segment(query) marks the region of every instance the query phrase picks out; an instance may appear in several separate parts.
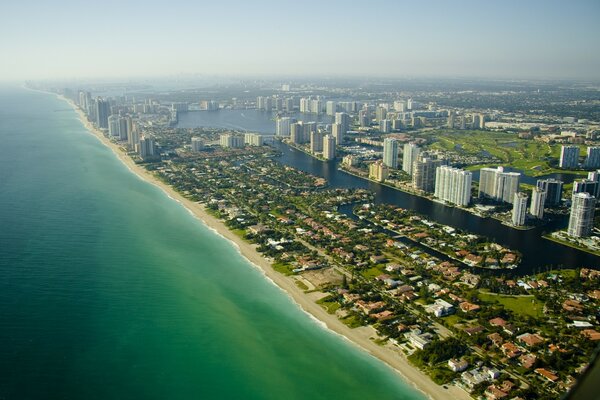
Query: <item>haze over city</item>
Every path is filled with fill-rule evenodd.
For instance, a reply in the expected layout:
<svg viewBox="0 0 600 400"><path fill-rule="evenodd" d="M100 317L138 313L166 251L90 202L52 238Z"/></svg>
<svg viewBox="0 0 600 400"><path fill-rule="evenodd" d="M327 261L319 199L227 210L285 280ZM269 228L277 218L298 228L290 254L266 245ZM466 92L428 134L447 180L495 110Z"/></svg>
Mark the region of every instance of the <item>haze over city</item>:
<svg viewBox="0 0 600 400"><path fill-rule="evenodd" d="M587 400L598 396L600 339L600 0L440 1L183 1L4 1L0 13L0 399L159 399L532 400Z"/></svg>
<svg viewBox="0 0 600 400"><path fill-rule="evenodd" d="M491 2L469 1L447 2L372 1L367 3L354 3L346 1L232 1L225 3L210 1L120 1L86 2L62 1L4 2L0 14L0 50L4 62L0 64L0 80L39 79L62 79L95 77L120 78L198 74L285 76L341 75L346 76L526 78L600 79L599 25L600 3L596 1L513 1Z"/></svg>

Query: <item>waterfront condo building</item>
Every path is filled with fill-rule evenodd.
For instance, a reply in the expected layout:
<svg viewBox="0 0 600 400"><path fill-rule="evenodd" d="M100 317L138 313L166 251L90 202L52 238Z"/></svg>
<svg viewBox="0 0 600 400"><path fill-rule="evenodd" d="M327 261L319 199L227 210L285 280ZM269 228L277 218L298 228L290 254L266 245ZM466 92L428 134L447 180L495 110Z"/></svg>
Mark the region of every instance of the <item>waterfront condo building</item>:
<svg viewBox="0 0 600 400"><path fill-rule="evenodd" d="M109 136L114 137L118 137L119 135L119 116L115 114L116 115L110 115L108 118L108 130Z"/></svg>
<svg viewBox="0 0 600 400"><path fill-rule="evenodd" d="M281 117L277 119L276 126L276 135L282 137L289 137L290 135L291 123L295 122L295 120L293 120L289 117Z"/></svg>
<svg viewBox="0 0 600 400"><path fill-rule="evenodd" d="M435 196L440 199L461 206L466 206L470 203L471 199L472 173L470 171L466 171L448 166L441 166L436 169L435 188Z"/></svg>
<svg viewBox="0 0 600 400"><path fill-rule="evenodd" d="M334 116L337 111L337 104L333 101L327 101L326 104L326 114L330 116Z"/></svg>
<svg viewBox="0 0 600 400"><path fill-rule="evenodd" d="M350 127L350 115L344 112L339 112L335 113L335 123L340 124L341 124L341 129L342 135L344 135L349 131Z"/></svg>
<svg viewBox="0 0 600 400"><path fill-rule="evenodd" d="M559 168L569 169L573 169L578 167L579 161L579 147L575 146L566 146L561 146L561 151L559 163Z"/></svg>
<svg viewBox="0 0 600 400"><path fill-rule="evenodd" d="M335 159L336 149L336 139L331 135L325 135L323 139L323 157L327 160L331 160Z"/></svg>
<svg viewBox="0 0 600 400"><path fill-rule="evenodd" d="M538 187L534 187L532 191L532 197L530 209L530 214L534 217L538 219L543 219L545 200L546 202L546 192Z"/></svg>
<svg viewBox="0 0 600 400"><path fill-rule="evenodd" d="M244 138L242 137L227 133L228 134L221 134L220 137L220 143L221 147L226 148L243 148L244 146Z"/></svg>
<svg viewBox="0 0 600 400"><path fill-rule="evenodd" d="M156 157L156 151L153 139L146 137L142 137L139 141L139 154L143 160L150 160Z"/></svg>
<svg viewBox="0 0 600 400"><path fill-rule="evenodd" d="M369 178L374 180L378 182L384 182L387 177L389 172L388 167L381 161L383 160L379 160L369 165Z"/></svg>
<svg viewBox="0 0 600 400"><path fill-rule="evenodd" d="M397 169L398 165L398 141L393 138L385 138L383 145L383 162L386 166L390 168Z"/></svg>
<svg viewBox="0 0 600 400"><path fill-rule="evenodd" d="M500 202L513 203L515 193L517 193L519 189L520 173L510 172L504 172L503 166L496 168L483 168L480 170L479 189L478 196L492 199Z"/></svg>
<svg viewBox="0 0 600 400"><path fill-rule="evenodd" d="M412 143L406 143L403 148L403 171L410 175L412 175L413 166L415 161L418 159L420 152L420 148L416 144Z"/></svg>
<svg viewBox="0 0 600 400"><path fill-rule="evenodd" d="M323 135L321 131L317 130L316 131L312 131L310 135L310 150L312 154L315 154L323 151Z"/></svg>
<svg viewBox="0 0 600 400"><path fill-rule="evenodd" d="M559 205L561 201L563 188L563 182L559 180L553 179L545 179L541 180L537 180L536 187L546 192L545 202L545 206L548 207Z"/></svg>
<svg viewBox="0 0 600 400"><path fill-rule="evenodd" d="M412 181L414 188L420 190L427 192L433 192L435 188L436 170L438 167L442 166L442 160L436 160L426 157L425 157L414 162L413 168Z"/></svg>
<svg viewBox="0 0 600 400"><path fill-rule="evenodd" d="M257 133L246 133L244 136L244 143L247 145L254 146L258 147L263 146L263 136Z"/></svg>
<svg viewBox="0 0 600 400"><path fill-rule="evenodd" d="M570 236L578 238L582 237L586 237L590 235L594 224L594 215L596 199L587 192L573 194L572 199L572 204L567 233Z"/></svg>
<svg viewBox="0 0 600 400"><path fill-rule="evenodd" d="M512 214L512 224L516 226L521 226L525 224L526 215L528 198L526 194L521 192L518 192L514 194Z"/></svg>
<svg viewBox="0 0 600 400"><path fill-rule="evenodd" d="M108 118L110 114L110 105L108 101L101 98L96 98L96 108L95 106L96 111L95 116L96 114L96 124L99 128L104 129L108 129Z"/></svg>
<svg viewBox="0 0 600 400"><path fill-rule="evenodd" d="M342 125L338 123L334 123L331 125L332 135L335 138L337 143L339 144L343 143L344 138L344 134L342 131Z"/></svg>
<svg viewBox="0 0 600 400"><path fill-rule="evenodd" d="M580 179L573 182L573 194L578 193L588 193L593 196L596 197L598 193L598 186L599 182L593 180L587 179Z"/></svg>

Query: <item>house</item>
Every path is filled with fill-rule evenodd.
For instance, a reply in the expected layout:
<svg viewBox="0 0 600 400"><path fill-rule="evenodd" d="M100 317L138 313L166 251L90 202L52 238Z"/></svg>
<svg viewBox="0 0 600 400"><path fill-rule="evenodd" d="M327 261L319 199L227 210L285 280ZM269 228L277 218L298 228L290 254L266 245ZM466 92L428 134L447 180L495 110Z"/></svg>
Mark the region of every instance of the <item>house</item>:
<svg viewBox="0 0 600 400"><path fill-rule="evenodd" d="M503 327L507 325L507 321L499 317L498 317L488 321L491 326L498 327Z"/></svg>
<svg viewBox="0 0 600 400"><path fill-rule="evenodd" d="M519 361L524 368L528 369L532 368L537 360L537 358L534 354L528 353L524 354L523 354L519 357Z"/></svg>
<svg viewBox="0 0 600 400"><path fill-rule="evenodd" d="M523 343L530 347L540 344L544 342L544 338L537 334L536 334L525 333L518 336L517 335L517 340L518 340Z"/></svg>
<svg viewBox="0 0 600 400"><path fill-rule="evenodd" d="M465 370L468 366L469 365L467 361L463 359L459 360L455 359L451 359L449 360L448 361L448 365L450 369L454 372L461 372Z"/></svg>
<svg viewBox="0 0 600 400"><path fill-rule="evenodd" d="M474 336L486 330L485 329L483 326L477 325L479 326L468 327L470 328L465 328L464 331L466 333L470 336Z"/></svg>
<svg viewBox="0 0 600 400"><path fill-rule="evenodd" d="M378 320L376 321L383 321L394 317L394 313L392 311L388 310L385 310L378 313L370 314L369 316L374 318Z"/></svg>
<svg viewBox="0 0 600 400"><path fill-rule="evenodd" d="M600 340L600 333L593 329L586 329L581 332L583 336L592 341L596 341Z"/></svg>
<svg viewBox="0 0 600 400"><path fill-rule="evenodd" d="M510 342L506 342L500 347L502 352L506 356L510 359L514 358L520 355L521 351L514 343Z"/></svg>
<svg viewBox="0 0 600 400"><path fill-rule="evenodd" d="M459 306L462 311L466 313L479 311L478 310L480 309L480 306L466 301L461 303L460 302Z"/></svg>
<svg viewBox="0 0 600 400"><path fill-rule="evenodd" d="M579 301L570 299L568 299L563 302L562 307L565 311L572 313L580 313L583 311L583 307Z"/></svg>
<svg viewBox="0 0 600 400"><path fill-rule="evenodd" d="M534 370L536 371L535 372L540 375L546 379L551 382L554 382L558 380L559 379L558 376L557 376L551 372L543 368L538 368Z"/></svg>
<svg viewBox="0 0 600 400"><path fill-rule="evenodd" d="M455 310L453 305L441 299L437 299L433 305L424 306L427 312L432 314L437 317L441 317L446 316L452 314Z"/></svg>
<svg viewBox="0 0 600 400"><path fill-rule="evenodd" d="M258 224L256 225L251 226L247 229L253 234L256 235L264 233L270 230L269 228L262 224Z"/></svg>
<svg viewBox="0 0 600 400"><path fill-rule="evenodd" d="M366 302L362 300L358 300L355 304L356 304L357 308L367 315L371 314L374 311L384 308L386 305L385 303L381 301L373 302Z"/></svg>
<svg viewBox="0 0 600 400"><path fill-rule="evenodd" d="M503 340L502 336L498 333L493 333L487 336L487 337L494 345L498 347L502 345L503 341Z"/></svg>
<svg viewBox="0 0 600 400"><path fill-rule="evenodd" d="M412 346L422 350L429 346L433 338L433 335L429 333L422 333L417 330L416 331L412 331L404 335L408 340Z"/></svg>

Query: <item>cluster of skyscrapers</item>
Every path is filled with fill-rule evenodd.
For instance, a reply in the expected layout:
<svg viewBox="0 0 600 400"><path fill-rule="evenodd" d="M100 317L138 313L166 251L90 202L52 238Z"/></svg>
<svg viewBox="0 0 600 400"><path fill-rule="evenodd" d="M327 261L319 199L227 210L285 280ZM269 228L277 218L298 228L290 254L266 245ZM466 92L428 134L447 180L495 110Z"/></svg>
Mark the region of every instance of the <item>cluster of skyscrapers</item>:
<svg viewBox="0 0 600 400"><path fill-rule="evenodd" d="M78 95L78 105L85 113L90 121L98 128L107 132L108 136L127 143L128 148L133 151L137 151L143 160L149 161L157 157L157 151L155 143L151 138L140 136L139 128L130 113L152 112L154 105L151 100L146 100L143 105L137 104L133 108L115 105L113 100L99 97L93 98L90 92L84 91L80 91ZM172 109L176 110L183 106L178 104Z"/></svg>

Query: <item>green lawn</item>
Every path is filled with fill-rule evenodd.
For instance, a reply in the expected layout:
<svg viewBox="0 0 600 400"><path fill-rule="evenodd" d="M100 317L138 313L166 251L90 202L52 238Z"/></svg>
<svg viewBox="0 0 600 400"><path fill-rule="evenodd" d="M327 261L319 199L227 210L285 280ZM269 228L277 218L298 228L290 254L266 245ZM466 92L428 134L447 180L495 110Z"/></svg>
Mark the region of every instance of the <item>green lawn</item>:
<svg viewBox="0 0 600 400"><path fill-rule="evenodd" d="M367 279L373 279L380 275L384 274L383 273L382 269L380 269L376 267L372 267L372 268L367 269L360 272L361 275Z"/></svg>
<svg viewBox="0 0 600 400"><path fill-rule="evenodd" d="M356 316L352 315L351 315L347 317L340 320L343 322L343 323L351 328L356 328L362 326L363 326L363 324L360 318Z"/></svg>
<svg viewBox="0 0 600 400"><path fill-rule="evenodd" d="M527 315L535 318L539 318L543 316L543 308L544 304L533 296L521 296L499 295L488 293L480 292L478 296L480 299L486 302L497 302L503 305L506 309L511 311L516 314Z"/></svg>
<svg viewBox="0 0 600 400"><path fill-rule="evenodd" d="M460 317L454 314L442 318L444 319L443 320L443 323L447 326L452 327L458 323L459 323L463 320Z"/></svg>

